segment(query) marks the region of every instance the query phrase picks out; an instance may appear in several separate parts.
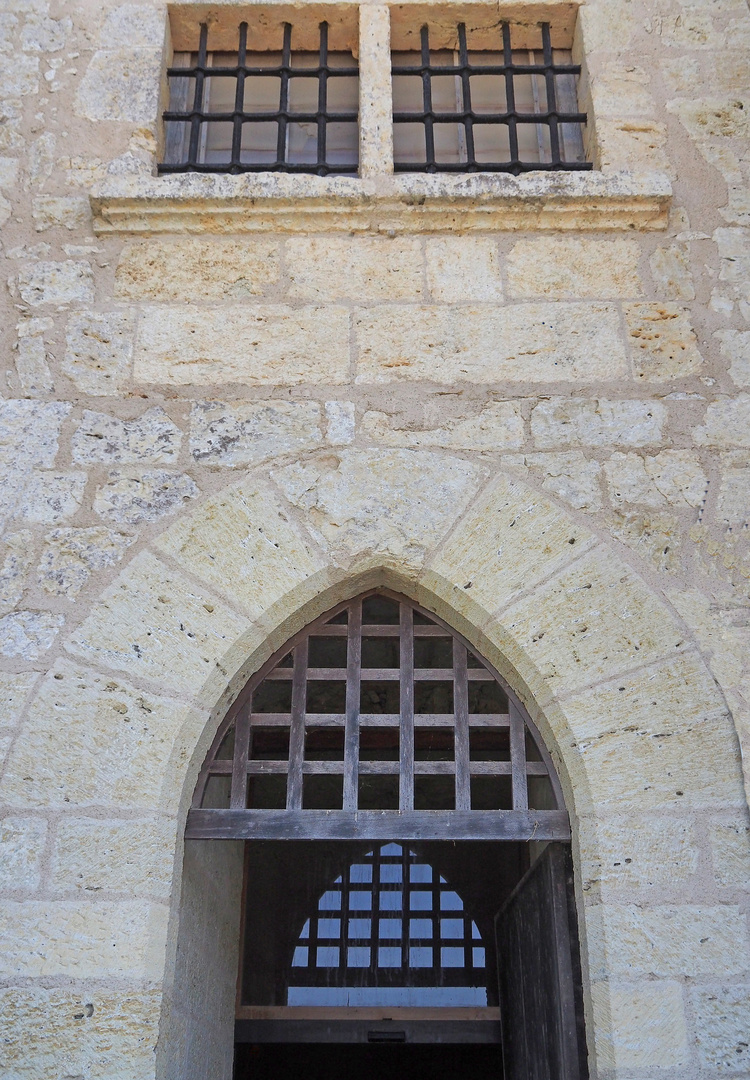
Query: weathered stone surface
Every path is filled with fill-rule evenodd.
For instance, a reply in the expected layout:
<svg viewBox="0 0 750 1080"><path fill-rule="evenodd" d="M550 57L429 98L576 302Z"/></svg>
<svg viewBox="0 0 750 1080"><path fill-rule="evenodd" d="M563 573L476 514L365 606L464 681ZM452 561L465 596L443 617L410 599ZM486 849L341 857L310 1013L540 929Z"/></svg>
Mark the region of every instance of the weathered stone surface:
<svg viewBox="0 0 750 1080"><path fill-rule="evenodd" d="M591 797L596 810L633 813L670 808L687 812L694 807L731 807L741 798L742 781L739 749L732 721L704 663L693 653L667 657L679 642L674 630L669 630L662 615L662 638L641 643L635 662L646 662L645 652L667 654L666 660L636 673L621 675L599 686L584 690L565 702L565 711L578 754L584 759ZM636 622L655 635L655 619L638 604L634 592L614 603L620 608L623 630ZM570 626L569 635L574 641L577 628L585 639L580 621ZM570 662L585 659L579 647ZM601 626L607 615L594 613ZM617 646L613 638L611 656Z"/></svg>
<svg viewBox="0 0 750 1080"><path fill-rule="evenodd" d="M187 499L194 498L199 494L196 484L187 474L170 472L162 469L140 470L110 470L107 483L97 488L94 500L94 510L99 516L116 524L132 527L153 521L181 509Z"/></svg>
<svg viewBox="0 0 750 1080"><path fill-rule="evenodd" d="M584 305L562 303L515 305L511 307L465 307L457 308L393 306L360 314L354 320L359 353L357 382L366 384L415 379L451 384L457 381L489 382L512 381L574 381L580 379L623 377L627 372L616 309L604 304Z"/></svg>
<svg viewBox="0 0 750 1080"><path fill-rule="evenodd" d="M11 610L21 601L26 584L26 579L33 555L33 538L29 531L24 530L20 532L6 533L0 540L0 611Z"/></svg>
<svg viewBox="0 0 750 1080"><path fill-rule="evenodd" d="M692 436L697 445L725 447L750 446L750 394L739 394L732 398L721 398L708 404L704 425L693 429Z"/></svg>
<svg viewBox="0 0 750 1080"><path fill-rule="evenodd" d="M344 299L362 302L409 300L421 301L423 297L423 265L421 247L419 239L359 238L294 238L288 240L286 246L286 261L291 284L290 295L297 300L330 302Z"/></svg>
<svg viewBox="0 0 750 1080"><path fill-rule="evenodd" d="M650 75L641 68L632 66L625 67L609 63L597 70L591 81L591 92L596 115L610 117L648 117L653 115L653 97L649 89Z"/></svg>
<svg viewBox="0 0 750 1080"><path fill-rule="evenodd" d="M669 505L697 507L704 501L708 484L706 475L697 457L688 451L664 451L657 455L643 457L634 453L614 453L604 464L611 496L614 502L627 502L657 507Z"/></svg>
<svg viewBox="0 0 750 1080"><path fill-rule="evenodd" d="M470 237L442 237L426 239L425 252L427 284L433 302L470 304L487 303L498 303L502 301L502 285L497 246L494 240Z"/></svg>
<svg viewBox="0 0 750 1080"><path fill-rule="evenodd" d="M40 12L27 15L21 36L22 48L27 52L48 52L52 53L60 51L64 46L73 26L71 19L66 16L58 20L52 19Z"/></svg>
<svg viewBox="0 0 750 1080"><path fill-rule="evenodd" d="M81 464L111 463L132 464L141 462L160 463L173 463L179 455L182 437L180 430L161 407L155 406L133 420L124 420L108 414L85 410L83 416L83 421L74 434L72 441L73 460Z"/></svg>
<svg viewBox="0 0 750 1080"><path fill-rule="evenodd" d="M595 1024L601 1035L601 1067L617 1067L622 1070L675 1068L686 1065L689 1059L688 1039L681 986L677 981L661 980L657 982L612 986L601 984L593 985Z"/></svg>
<svg viewBox="0 0 750 1080"><path fill-rule="evenodd" d="M539 403L533 410L531 416L532 437L539 448L555 449L561 446L608 446L620 444L632 446L644 446L661 442L663 425L666 418L666 409L661 403L647 400L596 400L552 398Z"/></svg>
<svg viewBox="0 0 750 1080"><path fill-rule="evenodd" d="M24 301L34 307L44 304L92 303L94 299L94 281L90 263L83 261L67 260L63 262L39 262L27 265L20 270L18 277L20 295Z"/></svg>
<svg viewBox="0 0 750 1080"><path fill-rule="evenodd" d="M640 249L635 241L626 239L609 241L543 237L545 238L518 241L508 255L507 268L510 296L517 298L547 297L564 299L585 298L604 299L641 296L642 289L638 268Z"/></svg>
<svg viewBox="0 0 750 1080"><path fill-rule="evenodd" d="M37 233L56 227L63 227L71 231L86 226L91 218L90 206L86 198L78 196L56 196L45 195L36 197L33 201L33 211L32 215Z"/></svg>
<svg viewBox="0 0 750 1080"><path fill-rule="evenodd" d="M115 295L123 299L172 301L177 302L235 299L261 294L279 279L279 244L273 241L254 238L244 243L222 240L207 241L190 239L171 242L155 240L132 242L122 249L115 276Z"/></svg>
<svg viewBox="0 0 750 1080"><path fill-rule="evenodd" d="M23 498L20 509L23 519L29 523L46 524L55 524L70 518L79 510L82 502L87 478L85 473L76 471L68 472L39 471L27 477L24 483Z"/></svg>
<svg viewBox="0 0 750 1080"><path fill-rule="evenodd" d="M168 906L144 901L97 902L31 901L20 902L6 901L0 904L0 975L3 979L59 976L90 979L129 978L146 980L159 978L162 970L168 911Z"/></svg>
<svg viewBox="0 0 750 1080"><path fill-rule="evenodd" d="M609 520L609 529L612 535L627 545L640 557L660 571L673 571L679 569L682 528L682 523L676 514L656 509L650 510L631 510L613 513Z"/></svg>
<svg viewBox="0 0 750 1080"><path fill-rule="evenodd" d="M451 602L461 610L462 598L490 612L502 607L519 591L528 588L574 558L591 539L591 535L577 523L566 519L549 500L508 477L499 476L481 495L430 564L425 580L434 576L450 581L454 579L456 566L465 574L464 597L456 590Z"/></svg>
<svg viewBox="0 0 750 1080"><path fill-rule="evenodd" d="M587 893L599 888L603 898L632 894L633 890L643 890L652 893L656 890L682 888L694 877L698 867L699 851L692 822L669 818L662 814L652 817L635 813L586 820L581 833L581 858L592 876L583 884Z"/></svg>
<svg viewBox="0 0 750 1080"><path fill-rule="evenodd" d="M111 46L112 42L126 42L135 47L161 48L164 42L165 28L162 11L157 7L147 4L126 3L119 5L108 12L102 26L99 38L100 45L106 48Z"/></svg>
<svg viewBox="0 0 750 1080"><path fill-rule="evenodd" d="M320 406L317 402L272 400L252 402L226 402L211 400L196 403L192 408L190 419L190 449L195 460L207 464L234 467L248 465L274 456L317 447L322 441Z"/></svg>
<svg viewBox="0 0 750 1080"><path fill-rule="evenodd" d="M53 595L76 596L87 582L92 572L115 565L123 556L129 544L136 538L95 525L94 527L74 529L70 528L55 530L47 535L39 566L38 575L39 582L44 590Z"/></svg>
<svg viewBox="0 0 750 1080"><path fill-rule="evenodd" d="M346 309L335 307L311 307L294 309L278 305L267 305L258 308L228 307L205 309L173 306L169 308L146 307L141 315L134 358L134 376L140 382L172 384L215 384L228 383L292 385L302 382L342 383L348 380L349 358L349 318Z"/></svg>
<svg viewBox="0 0 750 1080"><path fill-rule="evenodd" d="M668 247L656 247L649 258L651 274L660 296L666 300L693 300L696 294L690 269L689 253L685 245L672 245Z"/></svg>
<svg viewBox="0 0 750 1080"><path fill-rule="evenodd" d="M185 704L148 693L120 679L98 673L68 660L58 660L32 701L23 739L16 743L0 788L4 801L12 806L119 806L140 810L149 809L173 812L181 793L182 778L173 774L168 767L185 714Z"/></svg>
<svg viewBox="0 0 750 1080"><path fill-rule="evenodd" d="M35 891L39 887L41 876L41 863L44 852L48 822L39 818L6 817L0 820L0 888L12 891L18 890Z"/></svg>
<svg viewBox="0 0 750 1080"><path fill-rule="evenodd" d="M537 470L543 477L542 488L561 498L575 509L585 509L593 512L602 508L602 498L600 481L601 467L597 461L588 459L579 451L555 454L551 453L524 455L523 464Z"/></svg>
<svg viewBox="0 0 750 1080"><path fill-rule="evenodd" d="M239 486L211 499L195 514L178 522L156 540L155 547L173 557L190 572L226 593L243 606L252 618L257 618L290 590L323 568L323 561L297 531L275 496L266 485L248 479Z"/></svg>
<svg viewBox="0 0 750 1080"><path fill-rule="evenodd" d="M22 711L30 690L38 676L36 672L26 672L16 673L0 672L0 726L6 727L15 726Z"/></svg>
<svg viewBox="0 0 750 1080"><path fill-rule="evenodd" d="M750 996L747 985L729 986L715 988L694 987L690 994L697 1021L697 1037L698 1053L701 1064L705 1069L722 1074L746 1075L750 1058Z"/></svg>
<svg viewBox="0 0 750 1080"><path fill-rule="evenodd" d="M683 641L680 630L650 590L625 565L614 560L609 549L600 547L584 555L574 566L562 570L551 580L505 611L502 621L542 673L550 687L559 693L578 687L664 655Z"/></svg>
<svg viewBox="0 0 750 1080"><path fill-rule="evenodd" d="M67 330L67 348L61 368L79 390L96 396L117 394L129 376L133 349L133 326L132 315L128 312L93 313L87 312L71 315Z"/></svg>
<svg viewBox="0 0 750 1080"><path fill-rule="evenodd" d="M746 818L740 822L732 822L713 825L710 830L714 880L719 887L745 889L750 888L750 826Z"/></svg>
<svg viewBox="0 0 750 1080"><path fill-rule="evenodd" d="M39 93L39 58L16 52L12 63L4 64L0 74L0 100L8 98L12 99Z"/></svg>
<svg viewBox="0 0 750 1080"><path fill-rule="evenodd" d="M748 120L743 108L743 103L736 96L730 100L726 98L708 98L688 100L675 100L667 103L668 110L676 114L691 136L698 140L717 137L735 136L744 137L748 130Z"/></svg>
<svg viewBox="0 0 750 1080"><path fill-rule="evenodd" d="M331 551L334 559L371 555L398 559L407 565L418 565L461 513L475 493L484 476L483 468L462 459L432 453L405 450L346 451L272 470L275 481L291 504L306 512L312 533Z"/></svg>
<svg viewBox="0 0 750 1080"><path fill-rule="evenodd" d="M51 886L53 890L63 892L96 893L100 891L112 891L135 897L147 896L168 899L171 882L176 825L173 819L144 818L119 821L81 818L60 822L57 831L51 870Z"/></svg>
<svg viewBox="0 0 750 1080"><path fill-rule="evenodd" d="M80 627L73 632L68 648L74 655L118 670L152 679L170 690L181 693L197 691L213 671L215 663L247 628L247 621L228 609L208 590L204 593L145 551L137 556L106 591Z"/></svg>
<svg viewBox="0 0 750 1080"><path fill-rule="evenodd" d="M678 305L665 303L661 304L625 304L625 316L633 351L636 375L647 382L693 375L703 364L687 311Z"/></svg>
<svg viewBox="0 0 750 1080"><path fill-rule="evenodd" d="M324 410L327 423L326 434L326 441L332 445L345 445L352 442L355 434L356 416L356 408L353 402L333 400L325 402Z"/></svg>
<svg viewBox="0 0 750 1080"><path fill-rule="evenodd" d="M47 326L47 320L32 319L19 325L19 340L17 345L16 370L22 390L29 396L41 396L53 392L54 384L47 361L45 344L42 335Z"/></svg>
<svg viewBox="0 0 750 1080"><path fill-rule="evenodd" d="M443 447L457 449L494 450L519 448L524 442L524 422L519 408L514 402L491 402L473 416L459 417L433 415L425 417L422 426L417 427L389 414L372 411L365 414L362 421L362 432L375 441L391 446L414 447Z"/></svg>
<svg viewBox="0 0 750 1080"><path fill-rule="evenodd" d="M741 452L732 455L723 455L718 507L718 517L721 522L731 527L746 527L750 521L750 461L745 453Z"/></svg>
<svg viewBox="0 0 750 1080"><path fill-rule="evenodd" d="M144 48L101 49L94 53L76 94L75 109L76 115L92 120L114 120L149 125L157 120L161 61L161 50Z"/></svg>
<svg viewBox="0 0 750 1080"><path fill-rule="evenodd" d="M30 611L17 611L0 618L0 655L12 658L17 657L26 660L35 660L50 648L64 623L64 616L50 612Z"/></svg>
<svg viewBox="0 0 750 1080"><path fill-rule="evenodd" d="M746 971L748 964L746 921L740 909L734 906L701 906L684 904L667 907L620 906L611 904L604 913L604 925L607 943L607 958L611 972L622 975L692 976L709 975L724 977Z"/></svg>
<svg viewBox="0 0 750 1080"><path fill-rule="evenodd" d="M729 374L734 383L739 387L750 387L750 331L722 330L713 335L719 339L722 356L730 361Z"/></svg>
<svg viewBox="0 0 750 1080"><path fill-rule="evenodd" d="M8 400L0 402L0 463L7 469L12 468L51 467L57 454L60 427L71 408L70 404L62 402L40 403L27 400Z"/></svg>
<svg viewBox="0 0 750 1080"><path fill-rule="evenodd" d="M153 1073L154 1047L157 1041L161 996L161 989L144 990L105 989L100 985L77 993L63 989L15 988L0 990L0 1007L5 1018L3 1043L0 1047L0 1066L10 1080L37 1080L41 1076L81 1077L86 1080L120 1080L125 1066L129 1080L147 1080Z"/></svg>
<svg viewBox="0 0 750 1080"><path fill-rule="evenodd" d="M611 172L623 168L626 162L635 172L648 172L652 171L669 172L669 161L665 152L666 134L666 125L652 121L639 119L602 119L597 121L596 132L598 147L598 163L602 170Z"/></svg>

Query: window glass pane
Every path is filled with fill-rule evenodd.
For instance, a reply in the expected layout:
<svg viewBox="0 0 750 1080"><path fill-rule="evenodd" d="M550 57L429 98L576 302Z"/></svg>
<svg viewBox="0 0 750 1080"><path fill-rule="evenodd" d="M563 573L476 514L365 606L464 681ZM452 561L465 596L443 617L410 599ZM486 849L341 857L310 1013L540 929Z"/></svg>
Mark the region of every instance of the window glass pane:
<svg viewBox="0 0 750 1080"><path fill-rule="evenodd" d="M355 947L350 946L347 950L347 965L350 967L369 967L370 963L370 947L355 946Z"/></svg>
<svg viewBox="0 0 750 1080"><path fill-rule="evenodd" d="M475 152L475 156L478 163L501 163L510 161L510 149L508 129L506 124L490 124L474 125L473 129Z"/></svg>
<svg viewBox="0 0 750 1080"><path fill-rule="evenodd" d="M410 112L422 113L424 107L423 88L423 83L420 76L404 75L393 75L393 113Z"/></svg>
<svg viewBox="0 0 750 1080"><path fill-rule="evenodd" d="M327 103L328 111L332 113L342 112L347 113L358 113L358 78L349 76L329 77L327 83Z"/></svg>
<svg viewBox="0 0 750 1080"><path fill-rule="evenodd" d="M426 153L425 132L422 124L400 123L394 125L393 133L394 143L394 157L397 162L417 164L424 164L426 160Z"/></svg>
<svg viewBox="0 0 750 1080"><path fill-rule="evenodd" d="M318 105L318 79L310 77L289 79L289 110L294 113L317 113Z"/></svg>

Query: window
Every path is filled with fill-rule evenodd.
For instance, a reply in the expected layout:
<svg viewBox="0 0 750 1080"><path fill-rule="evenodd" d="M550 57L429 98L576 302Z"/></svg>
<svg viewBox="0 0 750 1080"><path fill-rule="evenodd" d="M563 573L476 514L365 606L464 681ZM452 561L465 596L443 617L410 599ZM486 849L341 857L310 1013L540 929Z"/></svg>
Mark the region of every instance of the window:
<svg viewBox="0 0 750 1080"><path fill-rule="evenodd" d="M238 46L235 52L208 51L208 26L201 25L198 53L175 53L169 72L169 105L165 115L165 157L160 172L257 172L356 173L358 162L358 66L351 52L329 49L329 27L325 21L320 25L317 51L293 49L293 27L286 22L279 36L278 51L253 51L247 23L240 24Z"/></svg>
<svg viewBox="0 0 750 1080"><path fill-rule="evenodd" d="M543 169L588 169L592 166L584 160L582 126L587 120L577 107L577 78L581 67L572 64L570 51L552 48L549 23L539 26L539 48L514 49L512 28L505 22L498 33L503 49L491 51L468 48L466 24L459 24L455 33L458 49L431 48L429 26L420 28L421 52L396 51L392 55L395 171L453 172L464 171L498 171L514 173Z"/></svg>

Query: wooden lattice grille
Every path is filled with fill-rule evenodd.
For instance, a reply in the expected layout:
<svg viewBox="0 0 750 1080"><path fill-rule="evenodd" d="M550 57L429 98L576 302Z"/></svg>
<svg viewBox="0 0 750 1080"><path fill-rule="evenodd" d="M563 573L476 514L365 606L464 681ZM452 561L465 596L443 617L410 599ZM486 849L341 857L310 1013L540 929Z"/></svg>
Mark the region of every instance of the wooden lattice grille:
<svg viewBox="0 0 750 1080"><path fill-rule="evenodd" d="M516 698L495 672L446 624L400 595L382 591L363 595L327 614L298 635L249 681L220 729L199 778L188 823L188 836L375 838L448 837L567 839L569 828L558 780L542 740Z"/></svg>

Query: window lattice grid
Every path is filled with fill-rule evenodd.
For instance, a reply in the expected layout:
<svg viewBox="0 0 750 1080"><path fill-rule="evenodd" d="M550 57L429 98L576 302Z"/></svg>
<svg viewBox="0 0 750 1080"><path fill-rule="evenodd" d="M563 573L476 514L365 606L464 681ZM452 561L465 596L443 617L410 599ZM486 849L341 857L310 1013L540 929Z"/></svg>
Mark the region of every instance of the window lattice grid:
<svg viewBox="0 0 750 1080"><path fill-rule="evenodd" d="M483 1006L487 1004L485 947L476 923L452 885L432 865L404 844L386 843L358 857L320 896L315 911L305 922L294 948L288 972L288 1005L327 1004L388 1005L443 1004Z"/></svg>
<svg viewBox="0 0 750 1080"><path fill-rule="evenodd" d="M203 809L360 811L365 810L423 811L438 810L540 810L563 809L558 783L542 741L486 664L455 633L404 598L377 592L357 599L310 626L288 651L283 651L250 688L232 720L220 733L199 780L193 806Z"/></svg>
<svg viewBox="0 0 750 1080"><path fill-rule="evenodd" d="M209 53L207 24L201 26L198 54L175 54L175 65L167 70L170 90L169 107L165 113L165 161L158 167L161 173L196 171L234 173L266 171L319 174L355 173L358 166L358 66L351 52L329 51L327 22L320 23L318 52L300 51L292 49L292 25L284 24L282 50L278 53L248 51L248 24L240 23L237 53Z"/></svg>
<svg viewBox="0 0 750 1080"><path fill-rule="evenodd" d="M576 89L580 66L570 62L569 53L553 49L549 24L541 23L542 50L517 50L512 47L510 24L502 23L502 52L469 52L465 23L457 26L458 51L431 50L428 26L421 27L421 53L393 53L393 105L395 171L450 172L496 171L515 174L535 170L589 170L593 164L584 160L582 128L588 117L578 109Z"/></svg>

